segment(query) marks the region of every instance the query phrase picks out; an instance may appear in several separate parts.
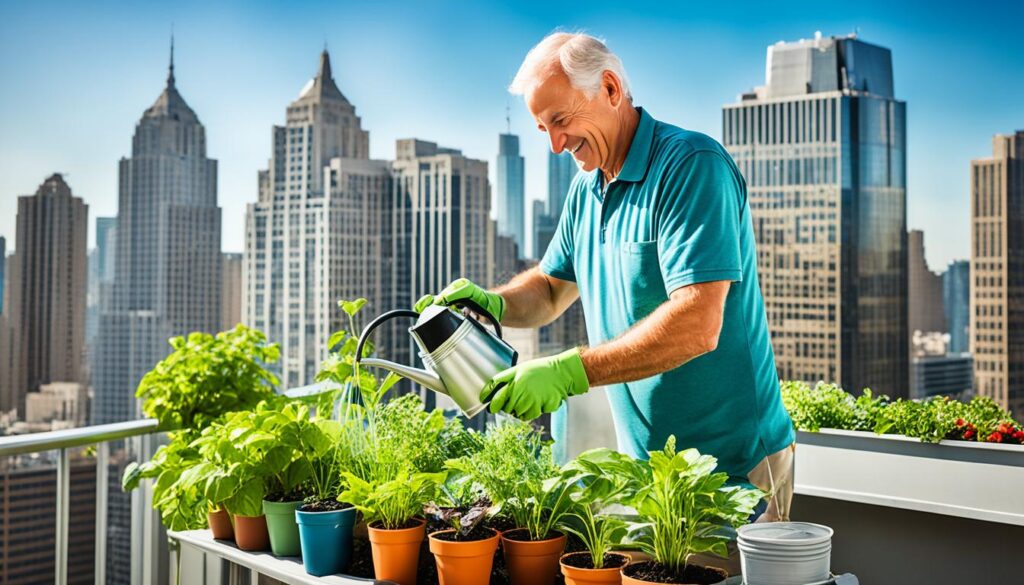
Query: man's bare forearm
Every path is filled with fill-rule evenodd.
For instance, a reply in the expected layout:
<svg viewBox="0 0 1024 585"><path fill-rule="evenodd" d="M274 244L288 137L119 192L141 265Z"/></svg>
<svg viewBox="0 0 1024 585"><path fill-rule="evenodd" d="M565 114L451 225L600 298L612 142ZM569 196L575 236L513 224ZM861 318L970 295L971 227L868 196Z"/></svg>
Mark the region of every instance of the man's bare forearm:
<svg viewBox="0 0 1024 585"><path fill-rule="evenodd" d="M595 386L640 380L677 367L716 348L721 327L725 298L729 289L730 282L712 282L685 287L673 292L673 296L647 317L618 338L595 347L584 348L581 355L591 387Z"/></svg>
<svg viewBox="0 0 1024 585"><path fill-rule="evenodd" d="M506 306L502 324L513 328L535 328L548 324L559 316L579 296L574 283L550 278L540 271L537 266L518 275L507 284L493 290L504 298Z"/></svg>

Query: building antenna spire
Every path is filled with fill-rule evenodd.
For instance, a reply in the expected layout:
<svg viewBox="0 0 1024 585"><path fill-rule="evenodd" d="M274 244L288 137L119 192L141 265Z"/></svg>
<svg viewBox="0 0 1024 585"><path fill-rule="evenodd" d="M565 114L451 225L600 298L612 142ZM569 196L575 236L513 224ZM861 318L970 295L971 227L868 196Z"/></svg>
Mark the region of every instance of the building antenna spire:
<svg viewBox="0 0 1024 585"><path fill-rule="evenodd" d="M507 98L506 107L506 118L507 130L507 134L511 134L510 113L510 104Z"/></svg>
<svg viewBox="0 0 1024 585"><path fill-rule="evenodd" d="M169 87L173 87L175 83L174 72L174 39L173 22L171 27L170 48L170 57L168 78L167 82Z"/></svg>

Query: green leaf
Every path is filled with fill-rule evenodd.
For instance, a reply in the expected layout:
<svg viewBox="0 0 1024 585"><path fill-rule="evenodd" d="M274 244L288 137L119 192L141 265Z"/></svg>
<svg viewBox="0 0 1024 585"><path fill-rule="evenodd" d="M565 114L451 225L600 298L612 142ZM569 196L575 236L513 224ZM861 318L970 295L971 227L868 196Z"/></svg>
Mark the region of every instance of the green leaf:
<svg viewBox="0 0 1024 585"><path fill-rule="evenodd" d="M352 317L366 304L367 300L364 298L360 298L353 301L339 301L339 305L348 316Z"/></svg>

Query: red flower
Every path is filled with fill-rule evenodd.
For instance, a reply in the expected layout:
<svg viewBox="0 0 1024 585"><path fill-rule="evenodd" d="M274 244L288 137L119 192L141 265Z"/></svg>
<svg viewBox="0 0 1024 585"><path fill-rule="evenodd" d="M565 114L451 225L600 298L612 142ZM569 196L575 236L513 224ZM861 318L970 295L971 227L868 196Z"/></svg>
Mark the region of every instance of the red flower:
<svg viewBox="0 0 1024 585"><path fill-rule="evenodd" d="M1002 442L1003 436L999 431L995 431L987 437L986 441L998 443Z"/></svg>
<svg viewBox="0 0 1024 585"><path fill-rule="evenodd" d="M997 432L1005 435L1009 435L1013 433L1013 428L1010 424L1006 423L1001 423L997 428Z"/></svg>
<svg viewBox="0 0 1024 585"><path fill-rule="evenodd" d="M963 418L959 418L955 421L955 425L958 427L961 427L965 425L965 422Z"/></svg>
<svg viewBox="0 0 1024 585"><path fill-rule="evenodd" d="M1014 433L1013 434L1013 438L1017 440L1019 442L1024 443L1024 430L1019 430Z"/></svg>
<svg viewBox="0 0 1024 585"><path fill-rule="evenodd" d="M975 435L975 431L972 429L968 429L968 430L964 432L964 439L972 439Z"/></svg>

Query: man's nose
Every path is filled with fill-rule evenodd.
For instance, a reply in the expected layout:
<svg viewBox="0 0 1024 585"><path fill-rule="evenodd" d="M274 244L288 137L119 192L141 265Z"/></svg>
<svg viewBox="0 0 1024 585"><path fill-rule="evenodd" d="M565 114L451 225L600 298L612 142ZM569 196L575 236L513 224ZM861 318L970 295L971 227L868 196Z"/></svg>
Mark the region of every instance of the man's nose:
<svg viewBox="0 0 1024 585"><path fill-rule="evenodd" d="M549 137L551 145L551 149L554 154L560 154L565 148L567 140L567 137L565 133L557 130L553 131L549 130Z"/></svg>

